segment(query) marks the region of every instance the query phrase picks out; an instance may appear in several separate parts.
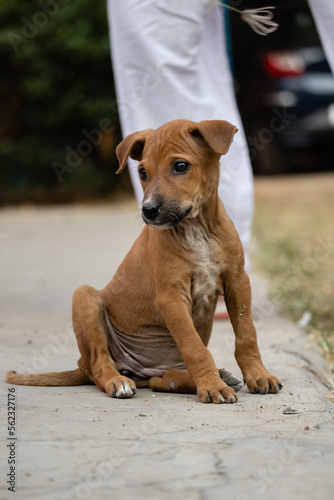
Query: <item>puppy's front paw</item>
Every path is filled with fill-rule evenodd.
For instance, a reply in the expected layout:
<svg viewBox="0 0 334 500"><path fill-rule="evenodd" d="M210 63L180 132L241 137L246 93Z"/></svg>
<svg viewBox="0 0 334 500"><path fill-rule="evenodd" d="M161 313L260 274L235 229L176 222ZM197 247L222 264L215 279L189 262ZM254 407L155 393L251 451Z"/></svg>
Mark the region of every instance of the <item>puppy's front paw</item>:
<svg viewBox="0 0 334 500"><path fill-rule="evenodd" d="M258 369L249 371L244 377L244 381L247 385L249 392L254 394L258 393L263 394L272 393L277 394L283 387L280 381L277 377L272 375L264 368Z"/></svg>
<svg viewBox="0 0 334 500"><path fill-rule="evenodd" d="M204 403L210 403L212 402L216 404L227 403L229 404L237 402L237 398L234 389L230 387L225 383L221 380L212 381L200 382L197 387L197 394L200 401Z"/></svg>
<svg viewBox="0 0 334 500"><path fill-rule="evenodd" d="M111 378L105 385L105 390L107 394L111 397L121 398L122 399L126 398L130 398L136 394L136 387L135 382L130 379L126 377L121 375L116 376Z"/></svg>

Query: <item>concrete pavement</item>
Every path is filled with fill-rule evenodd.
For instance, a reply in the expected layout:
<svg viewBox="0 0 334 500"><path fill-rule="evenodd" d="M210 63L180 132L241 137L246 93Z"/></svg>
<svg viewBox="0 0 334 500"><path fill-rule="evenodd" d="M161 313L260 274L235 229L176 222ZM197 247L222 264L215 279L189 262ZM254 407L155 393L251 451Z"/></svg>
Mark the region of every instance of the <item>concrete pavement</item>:
<svg viewBox="0 0 334 500"><path fill-rule="evenodd" d="M327 398L321 370L325 370L324 361L311 349L303 332L277 314L267 296L267 285L256 273L251 273L255 318L263 360L267 368L281 379L284 389L277 395L250 395L245 387L238 394L239 400L237 405L205 405L198 402L196 396L156 393L141 389L132 400L112 400L93 386L50 388L8 386L4 381L5 371L57 371L75 368L79 354L71 327L71 299L74 288L85 283L101 289L108 282L142 227L134 203L120 205L7 208L0 211L1 313L0 321L1 359L0 468L1 472L0 499L49 500L81 499L154 500L193 500L314 499L331 500L334 494L334 405ZM230 322L216 321L210 347L219 368L225 367L241 378L233 354L234 341ZM9 436L8 411L15 411L15 418L14 435ZM15 493L8 490L7 473L12 475ZM282 413L291 407L296 413ZM12 471L9 459L15 459Z"/></svg>

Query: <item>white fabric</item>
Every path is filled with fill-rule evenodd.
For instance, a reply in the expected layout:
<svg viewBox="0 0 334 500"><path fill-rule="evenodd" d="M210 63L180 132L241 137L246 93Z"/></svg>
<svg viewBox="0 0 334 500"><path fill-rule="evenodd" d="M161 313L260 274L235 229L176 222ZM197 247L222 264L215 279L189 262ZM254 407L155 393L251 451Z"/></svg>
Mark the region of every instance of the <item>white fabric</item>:
<svg viewBox="0 0 334 500"><path fill-rule="evenodd" d="M312 12L317 28L325 53L333 74L334 74L334 0L308 0L310 8Z"/></svg>
<svg viewBox="0 0 334 500"><path fill-rule="evenodd" d="M237 108L223 29L222 9L209 0L108 0L108 15L111 34L111 47L119 114L123 136L147 128L156 128L168 121L179 118L197 121L215 119L226 120L237 126L239 130L227 155L222 157L219 194L238 231L246 252L250 236L253 210L253 178L247 145L240 116ZM137 163L129 161L130 173L138 202L142 201L142 192L137 172Z"/></svg>

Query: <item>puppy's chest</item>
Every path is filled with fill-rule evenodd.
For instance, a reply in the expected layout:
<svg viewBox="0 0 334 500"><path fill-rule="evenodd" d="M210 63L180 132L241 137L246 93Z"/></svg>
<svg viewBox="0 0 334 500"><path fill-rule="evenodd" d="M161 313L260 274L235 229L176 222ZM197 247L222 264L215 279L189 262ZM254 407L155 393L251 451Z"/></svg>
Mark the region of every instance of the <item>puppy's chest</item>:
<svg viewBox="0 0 334 500"><path fill-rule="evenodd" d="M188 257L191 267L191 292L193 300L204 305L210 302L217 292L221 292L221 278L220 280L222 265L218 243L207 235L202 227L194 225L189 227L185 235L188 247Z"/></svg>

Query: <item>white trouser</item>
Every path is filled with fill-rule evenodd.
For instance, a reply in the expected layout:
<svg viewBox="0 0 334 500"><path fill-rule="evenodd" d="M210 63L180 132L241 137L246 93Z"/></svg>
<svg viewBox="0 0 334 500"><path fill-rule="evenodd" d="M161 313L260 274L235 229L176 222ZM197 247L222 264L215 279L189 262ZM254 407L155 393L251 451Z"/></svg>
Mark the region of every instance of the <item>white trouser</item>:
<svg viewBox="0 0 334 500"><path fill-rule="evenodd" d="M196 121L218 119L226 120L237 126L239 130L227 155L222 157L219 194L238 231L246 254L251 231L253 208L253 178L247 145L241 120L236 103L223 28L222 9L209 0L108 0L108 14L111 37L112 58L119 113L123 136L147 128L156 128L168 121L180 118ZM138 203L143 199L135 162L129 161L129 169Z"/></svg>
<svg viewBox="0 0 334 500"><path fill-rule="evenodd" d="M312 12L317 28L325 53L333 74L334 74L334 0L308 0L310 8Z"/></svg>

